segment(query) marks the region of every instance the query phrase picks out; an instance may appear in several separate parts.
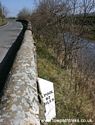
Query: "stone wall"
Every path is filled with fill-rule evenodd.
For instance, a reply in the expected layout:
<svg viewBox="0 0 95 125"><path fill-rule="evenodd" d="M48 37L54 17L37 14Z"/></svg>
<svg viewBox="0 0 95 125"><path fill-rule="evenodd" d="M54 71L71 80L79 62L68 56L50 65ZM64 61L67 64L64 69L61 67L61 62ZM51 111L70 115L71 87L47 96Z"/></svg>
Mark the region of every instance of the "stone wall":
<svg viewBox="0 0 95 125"><path fill-rule="evenodd" d="M0 106L0 125L38 125L40 124L39 117L39 107L38 103L37 84L36 85L37 78L36 52L36 49L34 45L34 42L31 30L30 26L30 23L29 26L25 33L24 39L20 49L18 52L12 68L10 73L10 77L9 77L6 85L7 85L5 90L4 95L2 98Z"/></svg>

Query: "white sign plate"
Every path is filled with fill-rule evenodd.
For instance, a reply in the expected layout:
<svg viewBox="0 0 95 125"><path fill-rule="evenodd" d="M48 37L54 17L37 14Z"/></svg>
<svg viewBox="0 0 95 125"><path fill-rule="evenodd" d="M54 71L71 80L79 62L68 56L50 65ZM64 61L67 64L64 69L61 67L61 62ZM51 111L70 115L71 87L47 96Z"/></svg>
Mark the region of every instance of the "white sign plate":
<svg viewBox="0 0 95 125"><path fill-rule="evenodd" d="M38 78L39 89L41 93L42 100L45 106L45 111L46 109L45 114L45 116L46 120L44 121L49 122L52 120L52 119L56 117L55 103L54 92L54 87L52 82L42 79L43 78Z"/></svg>

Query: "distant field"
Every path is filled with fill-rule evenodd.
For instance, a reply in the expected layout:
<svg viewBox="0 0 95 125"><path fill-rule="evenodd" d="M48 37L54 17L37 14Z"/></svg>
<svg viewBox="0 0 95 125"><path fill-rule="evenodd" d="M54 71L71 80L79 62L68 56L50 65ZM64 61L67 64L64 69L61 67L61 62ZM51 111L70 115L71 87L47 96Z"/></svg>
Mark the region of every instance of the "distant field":
<svg viewBox="0 0 95 125"><path fill-rule="evenodd" d="M81 34L82 36L83 37L90 40L95 40L95 15L88 15L85 19L81 16L77 17L77 22L75 22L75 27L74 28L75 30L76 28L75 33L78 33L80 28L81 28L82 22L84 22L83 28L82 26L83 30L83 33ZM84 21L84 20L85 20L86 21Z"/></svg>
<svg viewBox="0 0 95 125"><path fill-rule="evenodd" d="M84 33L83 37L90 40L94 40L95 42L95 25L91 26L87 26L86 29L88 29L87 32Z"/></svg>

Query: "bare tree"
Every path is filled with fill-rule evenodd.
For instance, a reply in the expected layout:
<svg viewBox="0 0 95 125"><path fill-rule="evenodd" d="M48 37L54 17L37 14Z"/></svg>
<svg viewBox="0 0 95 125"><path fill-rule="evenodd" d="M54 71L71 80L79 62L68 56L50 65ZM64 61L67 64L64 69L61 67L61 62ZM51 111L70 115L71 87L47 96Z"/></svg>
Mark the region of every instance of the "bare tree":
<svg viewBox="0 0 95 125"><path fill-rule="evenodd" d="M30 20L31 12L29 9L25 8L23 8L18 14L18 16L17 14L18 19L22 19L23 21L23 19L28 20Z"/></svg>
<svg viewBox="0 0 95 125"><path fill-rule="evenodd" d="M5 18L6 17L8 13L8 9L5 7L0 3L0 17Z"/></svg>
<svg viewBox="0 0 95 125"><path fill-rule="evenodd" d="M0 17L2 17L3 13L2 9L2 5L0 1Z"/></svg>

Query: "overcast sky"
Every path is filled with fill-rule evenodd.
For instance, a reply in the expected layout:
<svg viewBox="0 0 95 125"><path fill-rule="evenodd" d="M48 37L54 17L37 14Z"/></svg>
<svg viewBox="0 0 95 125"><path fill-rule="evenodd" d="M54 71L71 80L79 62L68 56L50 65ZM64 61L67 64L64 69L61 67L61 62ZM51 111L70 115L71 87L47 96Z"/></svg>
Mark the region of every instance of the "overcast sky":
<svg viewBox="0 0 95 125"><path fill-rule="evenodd" d="M0 0L4 7L5 6L8 10L8 16L16 16L18 14L19 10L20 10L25 7L26 8L31 9L29 10L33 10L35 7L36 0Z"/></svg>

